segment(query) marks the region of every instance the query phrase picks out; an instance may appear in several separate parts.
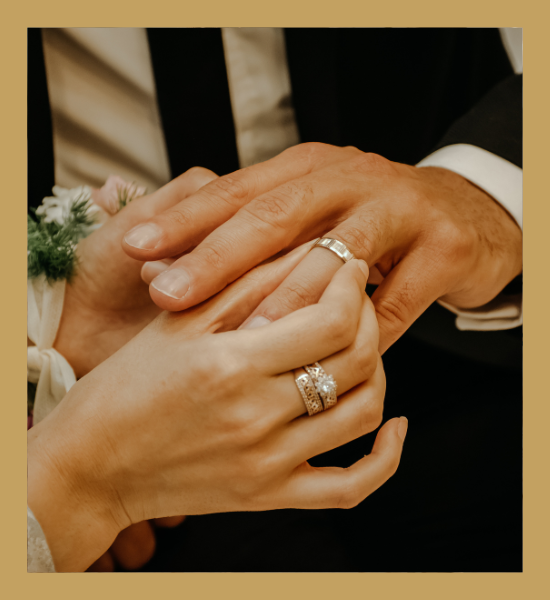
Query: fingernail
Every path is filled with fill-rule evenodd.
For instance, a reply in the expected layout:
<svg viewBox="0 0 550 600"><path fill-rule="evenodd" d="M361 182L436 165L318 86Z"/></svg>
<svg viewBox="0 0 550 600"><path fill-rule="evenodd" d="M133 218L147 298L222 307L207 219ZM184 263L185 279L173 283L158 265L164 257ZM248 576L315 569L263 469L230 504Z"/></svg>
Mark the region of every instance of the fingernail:
<svg viewBox="0 0 550 600"><path fill-rule="evenodd" d="M151 285L160 292L168 296L176 299L180 299L184 297L188 291L190 286L190 279L188 273L183 269L176 268L167 270L162 273L152 281Z"/></svg>
<svg viewBox="0 0 550 600"><path fill-rule="evenodd" d="M250 329L264 326L265 325L269 324L272 322L270 320L263 316L256 316L243 326L243 329Z"/></svg>
<svg viewBox="0 0 550 600"><path fill-rule="evenodd" d="M149 262L145 262L142 268L141 274L142 278L148 282L150 282L158 276L169 268L170 265L171 264L163 261L153 261Z"/></svg>
<svg viewBox="0 0 550 600"><path fill-rule="evenodd" d="M358 260L358 265L361 270L365 276L367 279L369 274L369 269L367 264L364 260L360 259L356 259Z"/></svg>
<svg viewBox="0 0 550 600"><path fill-rule="evenodd" d="M400 420L397 431L398 435L403 442L405 438L407 433L408 425L408 419L405 417L400 417Z"/></svg>
<svg viewBox="0 0 550 600"><path fill-rule="evenodd" d="M125 235L124 240L128 245L141 249L153 249L156 247L162 236L162 230L157 225L150 223L146 224L140 225L132 229Z"/></svg>

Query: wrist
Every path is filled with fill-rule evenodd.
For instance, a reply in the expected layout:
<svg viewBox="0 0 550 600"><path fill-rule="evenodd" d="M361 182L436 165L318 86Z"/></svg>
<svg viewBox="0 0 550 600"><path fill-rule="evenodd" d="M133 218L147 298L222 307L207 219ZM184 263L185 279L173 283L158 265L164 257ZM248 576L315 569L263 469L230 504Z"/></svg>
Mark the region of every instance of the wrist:
<svg viewBox="0 0 550 600"><path fill-rule="evenodd" d="M436 200L433 205L438 206L438 200L447 196L451 201L444 207L451 215L454 210L457 214L462 213L461 218L465 224L465 231L469 231L469 237L465 237L465 246L473 248L477 247L479 251L473 256L474 262L469 269L469 274L478 271L479 260L484 259L484 267L480 271L482 281L473 282L481 288L486 287L482 284L490 280L493 284L492 292L476 306L482 305L494 298L500 291L522 272L522 231L515 219L489 192L480 187L474 182L460 174L441 166L427 166L419 168L428 184L427 196Z"/></svg>
<svg viewBox="0 0 550 600"><path fill-rule="evenodd" d="M88 366L89 356L95 346L87 341L87 328L95 322L96 315L86 310L84 304L75 295L74 289L70 282L66 282L63 310L53 347L69 362L78 380L85 375L94 367ZM89 352L85 351L86 346Z"/></svg>
<svg viewBox="0 0 550 600"><path fill-rule="evenodd" d="M94 453L86 450L85 435L65 435L67 428L63 426L63 420L57 412L28 431L28 504L42 528L52 555L56 571L63 572L84 570L108 549L119 532L129 524L119 509L115 493L106 486L97 467L97 461L93 459Z"/></svg>
<svg viewBox="0 0 550 600"><path fill-rule="evenodd" d="M508 212L521 229L523 220L522 213L522 193L523 173L520 167L499 156L477 146L461 143L441 148L425 158L416 167L440 167L459 174L487 193Z"/></svg>

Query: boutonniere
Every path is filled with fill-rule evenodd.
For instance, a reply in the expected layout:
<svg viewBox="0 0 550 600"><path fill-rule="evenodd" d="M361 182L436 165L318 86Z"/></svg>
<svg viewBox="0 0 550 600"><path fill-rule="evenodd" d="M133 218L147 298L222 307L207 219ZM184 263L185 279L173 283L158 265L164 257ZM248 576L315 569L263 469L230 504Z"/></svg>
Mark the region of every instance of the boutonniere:
<svg viewBox="0 0 550 600"><path fill-rule="evenodd" d="M70 279L74 273L77 261L76 250L78 242L87 236L134 199L145 194L146 189L133 183L129 183L117 176L110 176L102 188L96 189L86 186L68 189L57 186L53 188L53 196L44 198L41 205L28 216L28 275L30 290L33 299L39 297L43 303L45 293L50 299L40 306L48 306L45 312L37 309L32 311L33 319L48 319L57 314L55 304L63 301L65 281ZM27 427L32 427L34 402L42 364L40 360L29 360L28 365L28 407L28 416ZM51 370L51 360L57 361L57 394L66 387L71 375L58 376L63 372L63 358L50 355L48 362ZM41 329L41 325L35 323L33 342ZM29 347L28 354L36 351L36 347ZM37 363L40 365L38 377L36 371Z"/></svg>
<svg viewBox="0 0 550 600"><path fill-rule="evenodd" d="M53 196L44 198L41 205L35 210L33 215L28 215L28 278L33 279L43 274L51 282L64 279L71 280L76 264L76 256L75 252L78 242L103 224L109 216L115 214L132 200L145 194L146 189L134 183L129 183L117 176L110 176L102 188L94 189L88 186L81 186L71 189L54 186Z"/></svg>

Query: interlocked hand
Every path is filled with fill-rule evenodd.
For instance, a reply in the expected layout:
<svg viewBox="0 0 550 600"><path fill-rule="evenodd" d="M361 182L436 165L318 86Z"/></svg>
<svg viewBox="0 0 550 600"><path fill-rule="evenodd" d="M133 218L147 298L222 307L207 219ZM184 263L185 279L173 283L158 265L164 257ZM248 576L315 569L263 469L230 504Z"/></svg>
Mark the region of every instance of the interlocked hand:
<svg viewBox="0 0 550 600"><path fill-rule="evenodd" d="M143 267L144 280L151 281L150 295L159 307L176 312L207 299L260 262L282 250L322 236L340 239L356 257L366 260L371 270L371 282L380 284L373 297L380 327L380 350L383 354L437 298L461 308L479 307L494 298L522 269L522 233L514 221L490 196L459 175L445 169L431 167L415 168L349 147L341 148L309 142L289 149L272 159L215 180L173 207L129 232L124 239L124 248L129 256L143 261L155 261L182 253L186 253L167 269L151 262ZM250 316L258 325L272 322L300 307L316 302L342 261L328 250L314 249L276 291Z"/></svg>

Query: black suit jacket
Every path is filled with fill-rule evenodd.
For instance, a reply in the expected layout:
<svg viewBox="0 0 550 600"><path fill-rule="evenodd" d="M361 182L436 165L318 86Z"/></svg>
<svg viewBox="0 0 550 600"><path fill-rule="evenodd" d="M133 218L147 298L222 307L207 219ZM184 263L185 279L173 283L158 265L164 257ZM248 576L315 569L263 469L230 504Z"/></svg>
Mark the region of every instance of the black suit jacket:
<svg viewBox="0 0 550 600"><path fill-rule="evenodd" d="M477 145L522 166L522 77L514 75L497 29L383 29L285 29L287 54L296 119L302 142L315 141L338 145L353 145L364 151L375 152L395 161L414 164L438 147L454 143L467 143ZM222 175L239 167L220 29L148 29L148 35L161 115L173 177L196 165L205 166ZM47 94L39 29L29 29L29 203L36 206L53 185L53 150Z"/></svg>
<svg viewBox="0 0 550 600"><path fill-rule="evenodd" d="M437 148L456 143L475 144L521 167L522 163L522 78L514 75L497 29L381 29L285 29L286 48L297 124L302 142L315 141L344 146L353 145L364 151L378 153L394 161L414 164ZM238 157L220 29L151 29L147 30L162 122L167 145L172 177L198 164L223 175L238 169ZM28 206L37 206L54 184L52 133L40 30L29 29L28 166ZM512 341L508 332L457 332L452 315L436 305L410 330L429 342L444 345L469 356L508 366L521 365L521 343L517 335Z"/></svg>
<svg viewBox="0 0 550 600"><path fill-rule="evenodd" d="M393 160L413 165L439 146L458 142L475 144L521 166L521 76L515 78L497 29L285 29L286 46L297 124L302 142L317 141L341 146L352 145L366 151L375 152ZM198 163L222 174L237 169L238 163L220 29L151 29L148 34L173 176Z"/></svg>

